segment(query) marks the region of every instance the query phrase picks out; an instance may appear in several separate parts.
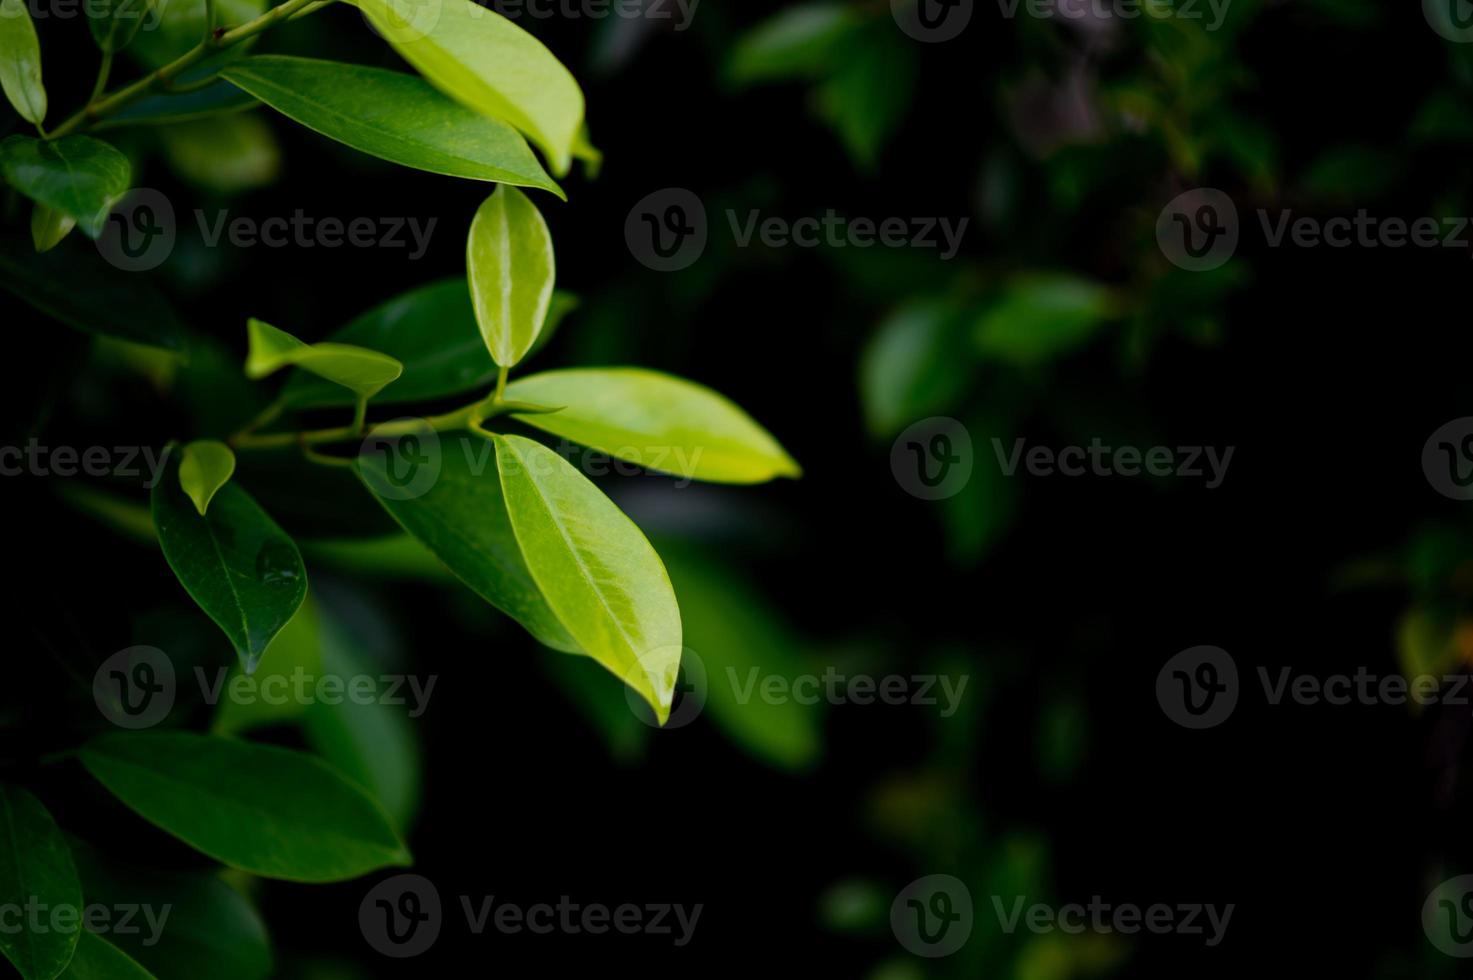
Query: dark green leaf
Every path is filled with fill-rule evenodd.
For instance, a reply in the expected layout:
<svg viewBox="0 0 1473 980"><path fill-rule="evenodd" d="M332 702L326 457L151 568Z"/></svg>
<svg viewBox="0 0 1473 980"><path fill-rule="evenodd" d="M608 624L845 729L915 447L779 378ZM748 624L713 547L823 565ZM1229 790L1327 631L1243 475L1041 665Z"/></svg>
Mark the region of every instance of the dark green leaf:
<svg viewBox="0 0 1473 980"><path fill-rule="evenodd" d="M226 484L217 491L208 513L202 517L180 485L177 459L171 459L152 491L151 513L165 557L190 596L230 638L248 671L253 669L263 652L300 606L308 587L298 547L235 481Z"/></svg>
<svg viewBox="0 0 1473 980"><path fill-rule="evenodd" d="M179 732L173 733L114 733L90 741L78 753L85 768L122 802L148 820L198 850L231 867L265 877L307 882L348 880L382 867L409 864L409 855L379 805L321 760L305 753L221 737Z"/></svg>
<svg viewBox="0 0 1473 980"><path fill-rule="evenodd" d="M221 75L296 122L361 151L407 167L451 176L542 188L564 198L563 192L542 168L520 134L510 125L479 114L442 94L419 77L405 73L323 60L278 56L255 56L226 68Z"/></svg>
<svg viewBox="0 0 1473 980"><path fill-rule="evenodd" d="M225 81L189 92L176 94L161 94L146 96L101 121L95 128L99 130L130 125L186 122L241 111L260 104L256 98Z"/></svg>
<svg viewBox="0 0 1473 980"><path fill-rule="evenodd" d="M15 189L35 201L74 218L85 234L94 239L100 235L109 212L130 187L131 167L126 157L109 144L88 136L74 135L50 142L16 134L0 142L0 176Z"/></svg>
<svg viewBox="0 0 1473 980"><path fill-rule="evenodd" d="M84 899L68 845L46 807L31 793L19 787L0 783L0 907L24 910L39 902L51 910L70 909L80 916ZM60 974L71 959L78 940L77 930L50 929L33 930L22 921L19 931L10 923L0 933L0 950L27 980L51 980Z"/></svg>
<svg viewBox="0 0 1473 980"><path fill-rule="evenodd" d="M82 928L74 956L62 976L64 980L154 980L154 976L116 946L92 932Z"/></svg>

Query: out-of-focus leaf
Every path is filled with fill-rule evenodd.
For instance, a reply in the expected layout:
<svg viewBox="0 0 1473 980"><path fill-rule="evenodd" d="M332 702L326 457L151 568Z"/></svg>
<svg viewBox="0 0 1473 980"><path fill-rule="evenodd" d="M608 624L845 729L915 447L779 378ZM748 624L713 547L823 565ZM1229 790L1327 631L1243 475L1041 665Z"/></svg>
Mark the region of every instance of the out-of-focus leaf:
<svg viewBox="0 0 1473 980"><path fill-rule="evenodd" d="M426 465L439 466L438 475L421 495L402 493L393 478L397 461L384 454L363 456L356 462L360 477L388 513L482 598L523 625L538 641L561 651L578 651L578 643L544 598L525 561L503 501L502 483L496 474L496 452L486 440L458 434L444 437Z"/></svg>
<svg viewBox="0 0 1473 980"><path fill-rule="evenodd" d="M33 200L73 218L86 235L95 239L100 235L109 212L130 187L131 167L126 157L111 145L89 136L74 135L48 141L14 134L0 142L0 174L9 185Z"/></svg>
<svg viewBox="0 0 1473 980"><path fill-rule="evenodd" d="M155 17L152 0L94 0L85 8L91 33L98 46L104 51L118 52L127 47L147 22Z"/></svg>
<svg viewBox="0 0 1473 980"><path fill-rule="evenodd" d="M289 365L301 367L350 390L360 399L370 398L402 374L403 366L396 359L380 352L347 344L329 343L306 344L290 334L262 321L253 318L248 321L249 348L245 371L249 378L258 379Z"/></svg>
<svg viewBox="0 0 1473 980"><path fill-rule="evenodd" d="M1030 276L1010 283L999 298L985 308L975 320L973 334L976 347L985 357L1019 365L1044 363L1069 353L1084 345L1113 314L1115 303L1110 290L1098 284L1065 275Z"/></svg>
<svg viewBox="0 0 1473 980"><path fill-rule="evenodd" d="M682 650L679 608L665 568L643 534L616 505L565 460L542 445L520 436L494 436L499 473L508 513L528 569L549 605L582 649L648 700L662 725L668 717Z"/></svg>
<svg viewBox="0 0 1473 980"><path fill-rule="evenodd" d="M954 305L940 300L920 300L909 303L894 312L880 326L861 355L859 385L864 411L872 432L879 436L893 435L907 424L950 408L963 393L973 371L966 338L960 331L960 316Z"/></svg>
<svg viewBox="0 0 1473 980"><path fill-rule="evenodd" d="M306 713L307 705L296 698L293 685L294 674L313 680L322 675L322 632L316 603L309 596L264 653L249 677L250 685L237 681L245 675L240 663L233 666L220 689L220 696L211 725L211 731L223 735L234 735L262 727L294 721ZM231 696L232 685L239 683L248 696L237 699Z"/></svg>
<svg viewBox="0 0 1473 980"><path fill-rule="evenodd" d="M520 134L509 124L484 116L445 96L416 75L342 63L284 56L256 56L226 68L221 75L298 123L363 152L405 166L440 174L545 189L562 198L566 196L542 168Z"/></svg>
<svg viewBox="0 0 1473 980"><path fill-rule="evenodd" d="M567 173L583 121L584 97L574 77L539 40L496 12L466 0L443 0L428 6L409 0L353 0L380 34L431 83L451 97L490 118L504 120L523 132L546 153L557 176Z"/></svg>
<svg viewBox="0 0 1473 980"><path fill-rule="evenodd" d="M1334 203L1363 202L1377 200L1401 179L1402 158L1381 148L1367 145L1351 145L1329 149L1319 155L1299 178L1298 184L1304 195L1313 200Z"/></svg>
<svg viewBox="0 0 1473 980"><path fill-rule="evenodd" d="M873 170L884 145L904 118L912 103L918 68L915 46L906 42L903 35L887 24L879 28L872 26L843 39L834 72L819 86L817 94L819 112L837 132L855 163L862 169Z"/></svg>
<svg viewBox="0 0 1473 980"><path fill-rule="evenodd" d="M41 60L38 37L25 0L0 0L0 88L20 116L30 123L43 123L47 112L47 95L42 81Z"/></svg>
<svg viewBox="0 0 1473 980"><path fill-rule="evenodd" d="M222 737L175 732L171 733L119 733L100 736L85 744L78 754L87 771L133 811L191 846L231 867L265 877L304 882L344 881L387 866L408 865L409 855L379 805L316 756L271 746L253 744Z"/></svg>
<svg viewBox="0 0 1473 980"><path fill-rule="evenodd" d="M156 0L157 5L146 30L139 31L128 51L132 56L151 68L160 68L197 46L205 35L206 0ZM269 0L215 0L215 27L238 26L256 18L266 11ZM254 41L248 41L215 55L214 59L225 60L242 56Z"/></svg>
<svg viewBox="0 0 1473 980"><path fill-rule="evenodd" d="M155 131L161 140L171 169L181 177L200 187L226 194L266 186L275 180L280 170L280 151L271 129L256 115L237 113L160 126Z"/></svg>
<svg viewBox="0 0 1473 980"><path fill-rule="evenodd" d="M798 477L802 471L778 442L734 403L704 386L658 372L633 368L592 368L550 371L520 379L507 387L508 399L555 407L560 411L514 416L524 423L655 470L707 481L744 484L764 482L779 476Z"/></svg>
<svg viewBox="0 0 1473 980"><path fill-rule="evenodd" d="M310 562L348 571L364 576L453 582L454 578L447 567L421 543L409 534L396 533L391 535L371 538L310 541L303 543L303 548Z"/></svg>
<svg viewBox="0 0 1473 980"><path fill-rule="evenodd" d="M272 974L272 954L265 926L249 901L214 874L166 871L124 865L75 840L72 844L87 901L113 907L140 906L153 910L159 917L167 907L169 917L155 936L147 927L147 917L140 914L134 922L140 927L134 932L115 931L108 937L160 980L196 980L206 974L213 980L264 980Z"/></svg>
<svg viewBox="0 0 1473 980"><path fill-rule="evenodd" d="M727 68L728 76L735 82L742 84L797 77L812 77L820 74L831 65L837 45L864 22L856 7L845 3L810 3L790 7L773 16L745 34L733 45Z"/></svg>
<svg viewBox="0 0 1473 980"><path fill-rule="evenodd" d="M44 908L81 910L83 895L69 847L48 810L33 794L17 786L0 783L0 906L21 911L40 903ZM51 928L34 929L22 917L0 932L0 950L26 980L52 980L63 972L77 945L77 931Z"/></svg>
<svg viewBox="0 0 1473 980"><path fill-rule="evenodd" d="M217 491L208 513L202 517L178 480L178 461L171 459L162 478L153 487L151 505L153 520L165 558L191 597L229 637L248 671L253 669L263 652L300 606L307 589L306 575L296 545L237 482L227 483Z"/></svg>
<svg viewBox="0 0 1473 980"><path fill-rule="evenodd" d="M548 674L574 704L579 712L602 736L612 757L619 762L630 762L642 756L652 729L632 711L623 689L609 683L606 670L589 657L563 656L541 658Z"/></svg>
<svg viewBox="0 0 1473 980"><path fill-rule="evenodd" d="M661 551L679 600L686 645L702 659L708 677L707 709L712 720L740 747L757 757L785 769L802 770L811 767L822 753L822 706L804 705L793 699L769 701L761 696L762 677L774 676L790 679L809 673L800 642L763 597L696 551L661 542Z"/></svg>
<svg viewBox="0 0 1473 980"><path fill-rule="evenodd" d="M521 191L502 185L481 204L472 223L467 245L467 264L471 295L479 328L493 361L504 369L515 365L529 352L547 317L555 278L555 260L550 232L537 208Z"/></svg>
<svg viewBox="0 0 1473 980"><path fill-rule="evenodd" d="M225 444L216 440L198 440L184 446L179 468L179 478L181 487L190 498L201 516L205 516L210 502L221 487L229 480L235 469L235 457L233 451Z"/></svg>

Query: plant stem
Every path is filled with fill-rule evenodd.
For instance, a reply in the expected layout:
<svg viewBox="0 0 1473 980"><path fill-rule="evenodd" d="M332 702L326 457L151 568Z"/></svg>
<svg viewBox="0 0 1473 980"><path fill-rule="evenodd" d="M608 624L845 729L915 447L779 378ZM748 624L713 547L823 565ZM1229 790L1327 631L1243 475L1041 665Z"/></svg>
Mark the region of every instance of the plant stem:
<svg viewBox="0 0 1473 980"><path fill-rule="evenodd" d="M504 400L505 391L509 370L507 367L499 367L494 399L497 403Z"/></svg>
<svg viewBox="0 0 1473 980"><path fill-rule="evenodd" d="M102 52L101 60L97 77L92 92L88 100L89 104L96 101L102 94L109 79L113 62L113 52L110 47Z"/></svg>
<svg viewBox="0 0 1473 980"><path fill-rule="evenodd" d="M138 80L108 95L89 101L88 105L51 130L48 138L56 139L86 128L100 120L117 112L158 88L168 88L171 81L215 52L234 46L267 30L313 4L317 0L286 0L255 19L229 30L218 28L213 31L210 40L204 41L175 60Z"/></svg>

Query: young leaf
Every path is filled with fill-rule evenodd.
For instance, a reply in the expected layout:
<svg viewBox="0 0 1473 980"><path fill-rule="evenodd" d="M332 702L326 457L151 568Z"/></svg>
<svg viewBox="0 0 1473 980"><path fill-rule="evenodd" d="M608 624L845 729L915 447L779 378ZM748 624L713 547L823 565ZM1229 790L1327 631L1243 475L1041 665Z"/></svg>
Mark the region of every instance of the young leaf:
<svg viewBox="0 0 1473 980"><path fill-rule="evenodd" d="M81 928L74 956L62 975L62 980L155 980L154 976L127 954L95 933Z"/></svg>
<svg viewBox="0 0 1473 980"><path fill-rule="evenodd" d="M67 242L44 254L38 253L30 240L18 235L0 233L0 287L14 294L44 314L83 332L122 339L171 351L181 351L186 347L184 325L165 297L146 278L121 271L105 262L95 249Z"/></svg>
<svg viewBox="0 0 1473 980"><path fill-rule="evenodd" d="M498 13L467 0L443 0L427 6L410 0L353 0L374 27L422 75L443 92L481 114L510 123L545 151L557 176L567 173L584 114L584 97L574 77L540 41Z"/></svg>
<svg viewBox="0 0 1473 980"><path fill-rule="evenodd" d="M502 185L484 201L473 219L467 244L467 261L471 295L480 331L494 362L504 369L515 365L530 350L547 316L555 275L553 245L546 223L534 205L519 190Z"/></svg>
<svg viewBox="0 0 1473 980"><path fill-rule="evenodd" d="M167 871L123 864L73 839L72 848L87 901L114 907L125 905L171 909L166 925L155 934L145 927L130 932L114 931L108 938L160 980L196 980L205 973L213 980L264 980L272 975L272 955L264 923L249 900L212 873Z"/></svg>
<svg viewBox="0 0 1473 980"><path fill-rule="evenodd" d="M511 125L482 115L449 98L415 75L329 61L283 56L255 56L224 69L222 76L301 125L363 152L408 167L449 176L542 188L564 198L563 192L546 173L522 137Z"/></svg>
<svg viewBox="0 0 1473 980"><path fill-rule="evenodd" d="M375 399L376 404L428 401L490 387L498 372L479 333L474 308L464 276L419 287L372 308L325 338L329 342L355 345L386 353L403 363L403 375ZM281 397L293 407L328 407L352 404L352 397L340 387L305 371L294 371L284 386ZM561 318L578 305L576 296L555 290L546 318L529 357L555 329Z"/></svg>
<svg viewBox="0 0 1473 980"><path fill-rule="evenodd" d="M393 491L388 454L365 455L356 462L359 475L388 513L434 554L473 591L524 626L539 642L559 650L576 653L579 645L545 600L525 561L503 501L502 484L495 471L495 450L487 440L459 434L442 438L438 452L440 473L426 493L411 497Z"/></svg>
<svg viewBox="0 0 1473 980"><path fill-rule="evenodd" d="M100 236L109 211L128 190L131 174L129 160L111 145L88 136L74 135L50 142L16 134L0 141L0 176L22 194L75 219L85 234L94 239Z"/></svg>
<svg viewBox="0 0 1473 980"><path fill-rule="evenodd" d="M248 671L253 670L263 652L300 606L307 589L306 574L296 545L236 482L227 483L218 489L207 514L202 516L180 485L177 463L171 461L153 488L151 502L152 517L165 558L191 597L229 637Z"/></svg>
<svg viewBox="0 0 1473 980"><path fill-rule="evenodd" d="M304 882L327 882L351 879L382 867L407 865L411 858L380 807L357 787L315 756L282 748L193 733L112 733L86 743L78 754L87 771L133 811L195 849L231 867L265 877Z"/></svg>
<svg viewBox="0 0 1473 980"><path fill-rule="evenodd" d="M508 385L507 399L563 407L557 412L514 416L524 423L654 470L715 482L746 484L763 482L780 476L797 477L802 471L778 442L739 407L707 387L654 371L631 368L557 370L529 376Z"/></svg>
<svg viewBox="0 0 1473 980"><path fill-rule="evenodd" d="M287 365L296 365L349 389L360 399L370 398L385 386L399 377L403 369L402 363L387 355L357 346L333 343L306 344L286 332L252 317L248 322L249 348L245 371L249 378L260 379Z"/></svg>
<svg viewBox="0 0 1473 980"><path fill-rule="evenodd" d="M48 252L64 239L76 225L75 218L38 203L33 206L31 221L32 241L37 252Z"/></svg>
<svg viewBox="0 0 1473 980"><path fill-rule="evenodd" d="M70 851L57 825L45 806L31 793L16 786L0 783L0 907L23 910L39 902L49 909L69 908L80 914L83 897ZM51 980L61 974L73 955L77 942L77 930L46 929L33 930L22 919L18 930L12 925L0 931L0 950L26 980Z"/></svg>
<svg viewBox="0 0 1473 980"><path fill-rule="evenodd" d="M0 87L19 115L27 121L36 124L43 122L47 111L47 96L42 81L39 41L25 0L0 0Z"/></svg>
<svg viewBox="0 0 1473 980"><path fill-rule="evenodd" d="M512 527L528 568L547 602L582 649L648 700L662 725L668 716L683 647L680 614L666 570L644 535L620 509L564 459L542 445L520 436L494 436L500 478Z"/></svg>
<svg viewBox="0 0 1473 980"><path fill-rule="evenodd" d="M200 516L205 516L210 502L218 491L229 480L235 469L235 457L233 451L225 444L216 440L200 440L189 443L184 447L179 469L179 480L182 488L193 502Z"/></svg>

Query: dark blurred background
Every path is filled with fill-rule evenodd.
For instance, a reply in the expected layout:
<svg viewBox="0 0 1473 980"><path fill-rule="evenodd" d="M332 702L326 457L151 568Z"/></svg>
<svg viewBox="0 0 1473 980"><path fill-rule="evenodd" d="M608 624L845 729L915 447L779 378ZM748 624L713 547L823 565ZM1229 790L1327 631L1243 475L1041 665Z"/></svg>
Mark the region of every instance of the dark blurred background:
<svg viewBox="0 0 1473 980"><path fill-rule="evenodd" d="M1421 472L1422 445L1436 428L1467 413L1470 342L1461 321L1469 248L1270 248L1256 215L1469 215L1473 47L1442 38L1421 10L1358 2L1234 0L1219 30L1185 19L1042 19L979 3L959 37L929 44L906 35L886 4L702 3L684 30L658 17L522 19L582 81L601 171L567 178L568 204L536 194L557 243L558 284L583 302L529 367L641 364L709 384L751 411L805 467L804 479L749 488L685 486L648 474L599 480L668 557L692 648L712 677L705 711L687 726L658 732L642 724L611 677L545 649L461 588L308 560L315 590L377 658L440 679L428 712L410 723L423 770L410 846L447 905L447 925L430 953L396 962L367 948L356 915L369 880L324 888L251 881L287 976L323 978L619 968L663 976L797 971L888 980L922 977L1238 976L1267 966L1347 977L1454 976L1458 967L1423 935L1422 903L1435 883L1468 871L1467 707L1268 705L1256 673L1458 673L1467 670L1468 505L1439 496ZM135 159L137 184L162 190L182 215L177 250L152 277L197 332L239 359L248 315L315 340L381 300L464 269L464 234L487 186L393 168L260 111L231 133L113 134ZM7 481L12 620L24 627L10 658L20 678L60 646L98 660L134 642L165 646L163 620L222 663L229 648L187 602L157 550L110 535L46 481ZM161 445L192 423L129 361L7 299L9 437ZM244 215L409 216L437 222L423 259L390 249L206 249L184 215L195 207ZM726 668L968 677L958 712L914 705L740 706L718 692ZM458 895L515 902L702 903L692 943L656 936L470 935ZM1004 934L992 904L993 900L1235 905L1221 945L1184 935ZM992 438L1038 445L1235 446L1225 480L1000 475ZM960 254L946 262L933 249L736 246L726 210L776 217L968 218ZM890 929L890 902L912 880L941 872L965 881L976 909L970 941L946 959L912 957ZM1157 704L1156 673L1178 652L1205 643L1231 652L1243 686L1236 713L1210 731L1181 728ZM1156 244L1156 218L1176 194L1217 187L1238 206L1238 252L1213 272L1179 269ZM973 440L973 478L954 498L919 500L891 470L891 446L903 428L933 416L959 420ZM710 244L686 270L658 273L630 253L625 218L651 192L693 190L709 215ZM146 840L153 863L189 865L184 849L70 784L66 772L39 776L62 823L84 836ZM259 49L399 67L346 5L273 33ZM262 500L301 539L385 531L371 503L301 484ZM86 40L84 22L41 25L57 105L84 98L93 67L59 68ZM180 165L181 146L205 146L205 166ZM242 164L229 178L210 148Z"/></svg>

